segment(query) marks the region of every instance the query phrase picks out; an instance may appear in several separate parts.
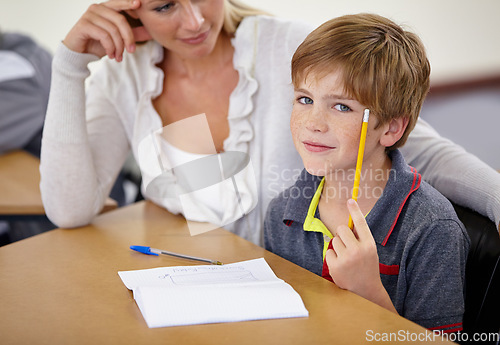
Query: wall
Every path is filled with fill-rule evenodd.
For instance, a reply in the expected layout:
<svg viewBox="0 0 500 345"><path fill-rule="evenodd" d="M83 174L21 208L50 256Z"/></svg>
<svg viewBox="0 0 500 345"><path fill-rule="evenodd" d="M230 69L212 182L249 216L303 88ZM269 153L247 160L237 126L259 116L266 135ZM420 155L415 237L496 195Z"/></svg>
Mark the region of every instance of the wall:
<svg viewBox="0 0 500 345"><path fill-rule="evenodd" d="M319 0L299 1L275 0L252 0L254 4L286 17L301 18L315 24L319 24L335 16L364 12L371 12L386 16L400 24L404 25L420 36L427 48L432 67L432 78L434 82L445 82L458 79L488 76L492 73L500 76L500 22L497 18L500 14L500 0L479 0L475 1L453 0L420 0L416 1L400 0Z"/></svg>
<svg viewBox="0 0 500 345"><path fill-rule="evenodd" d="M475 1L455 0L421 0L417 1L399 0L309 0L305 1L287 0L246 0L247 3L284 17L301 19L317 25L337 15L361 12L372 12L387 16L401 24L405 24L421 36L427 48L433 70L432 77L434 83L458 79L487 76L493 74L500 75L500 22L498 18L500 11L500 0L479 0ZM78 18L93 1L89 0L2 0L0 7L0 29L27 32L52 51Z"/></svg>
<svg viewBox="0 0 500 345"><path fill-rule="evenodd" d="M500 171L500 139L498 132L500 125L500 86L465 90L459 92L436 96L430 95L424 103L420 116L428 122L443 136L450 139L478 157L495 169Z"/></svg>

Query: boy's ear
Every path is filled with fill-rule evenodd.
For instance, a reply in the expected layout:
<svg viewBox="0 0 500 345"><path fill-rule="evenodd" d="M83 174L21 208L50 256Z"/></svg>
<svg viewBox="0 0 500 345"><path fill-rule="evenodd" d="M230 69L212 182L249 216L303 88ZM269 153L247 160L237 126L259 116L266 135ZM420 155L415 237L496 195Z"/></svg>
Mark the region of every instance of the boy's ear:
<svg viewBox="0 0 500 345"><path fill-rule="evenodd" d="M409 121L409 117L398 117L400 118L392 119L389 123L384 125L384 131L380 139L380 144L386 147L390 147L396 143L403 135L407 126Z"/></svg>

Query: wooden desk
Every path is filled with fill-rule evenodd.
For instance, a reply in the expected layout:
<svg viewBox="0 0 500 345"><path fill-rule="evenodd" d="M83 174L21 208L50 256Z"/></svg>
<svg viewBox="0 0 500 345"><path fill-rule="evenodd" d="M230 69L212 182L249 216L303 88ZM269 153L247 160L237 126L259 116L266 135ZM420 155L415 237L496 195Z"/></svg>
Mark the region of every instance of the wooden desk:
<svg viewBox="0 0 500 345"><path fill-rule="evenodd" d="M151 203L145 201L98 216L91 226L69 230L57 229L0 248L1 273L0 278L0 338L2 344L229 344L301 344L354 344L366 342L366 332L409 332L413 334L426 334L425 329L349 292L341 290L331 283L221 228L192 238L183 217L173 215ZM144 245L219 260L226 263L264 257L277 275L292 285L301 296L311 315L307 318L280 319L148 329L131 293L119 278L117 271L169 266L198 264L187 260L162 256L148 256L129 250L131 244Z"/></svg>
<svg viewBox="0 0 500 345"><path fill-rule="evenodd" d="M0 215L7 216L41 216L45 215L39 187L40 182L39 159L24 151L14 151L0 156ZM117 203L109 197L104 207L103 212L117 208Z"/></svg>

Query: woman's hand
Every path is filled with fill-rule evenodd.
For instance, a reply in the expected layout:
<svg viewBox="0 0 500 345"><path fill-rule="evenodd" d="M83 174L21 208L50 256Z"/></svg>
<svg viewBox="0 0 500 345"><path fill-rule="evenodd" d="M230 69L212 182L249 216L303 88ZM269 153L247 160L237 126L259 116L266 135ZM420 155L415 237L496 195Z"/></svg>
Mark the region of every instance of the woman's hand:
<svg viewBox="0 0 500 345"><path fill-rule="evenodd" d="M136 41L144 41L151 38L144 27L140 27L132 29L124 15L119 12L134 10L138 9L141 5L140 0L112 0L99 4L92 4L83 15L67 35L63 42L69 49L75 52L93 54L99 57L106 55L110 58L120 62L123 57L123 53L125 49L131 53L135 51L135 45Z"/></svg>
<svg viewBox="0 0 500 345"><path fill-rule="evenodd" d="M338 227L336 235L332 240L333 250L329 249L326 254L326 260L330 274L335 284L341 288L349 290L390 310L396 312L388 294L381 282L379 267L379 261L376 244L364 216L361 211L357 203L352 199L348 201L347 206L353 220L354 226L354 231L345 225Z"/></svg>

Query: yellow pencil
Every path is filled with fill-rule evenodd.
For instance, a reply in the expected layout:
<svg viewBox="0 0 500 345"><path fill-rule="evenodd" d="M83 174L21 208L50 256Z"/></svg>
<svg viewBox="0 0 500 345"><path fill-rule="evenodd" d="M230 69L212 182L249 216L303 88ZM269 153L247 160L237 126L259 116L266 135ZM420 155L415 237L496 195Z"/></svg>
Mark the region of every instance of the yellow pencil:
<svg viewBox="0 0 500 345"><path fill-rule="evenodd" d="M358 197L359 191L360 178L365 146L367 131L369 116L369 109L365 109L364 112L362 125L360 139L359 147L355 173L354 183L352 193L352 199L356 201ZM353 224L352 217L349 215L348 227L353 230Z"/></svg>

